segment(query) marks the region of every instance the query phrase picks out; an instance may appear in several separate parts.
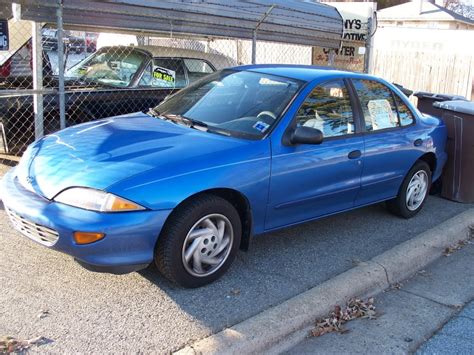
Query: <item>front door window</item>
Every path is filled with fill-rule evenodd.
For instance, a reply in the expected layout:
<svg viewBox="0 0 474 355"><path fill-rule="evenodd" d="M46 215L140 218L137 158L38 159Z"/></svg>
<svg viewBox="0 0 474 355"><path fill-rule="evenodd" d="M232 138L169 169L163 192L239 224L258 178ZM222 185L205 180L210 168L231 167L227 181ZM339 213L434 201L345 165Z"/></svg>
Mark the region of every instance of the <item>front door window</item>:
<svg viewBox="0 0 474 355"><path fill-rule="evenodd" d="M341 136L355 133L354 119L349 94L343 80L337 80L319 85L310 93L298 111L296 119L298 126L302 126L314 128L320 130L325 138Z"/></svg>

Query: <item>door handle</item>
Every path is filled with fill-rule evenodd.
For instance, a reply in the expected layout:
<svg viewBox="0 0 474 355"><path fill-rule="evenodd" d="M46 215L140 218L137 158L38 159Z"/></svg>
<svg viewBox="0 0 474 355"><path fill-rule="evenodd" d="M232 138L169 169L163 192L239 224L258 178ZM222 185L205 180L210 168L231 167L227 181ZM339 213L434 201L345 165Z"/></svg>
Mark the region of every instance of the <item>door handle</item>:
<svg viewBox="0 0 474 355"><path fill-rule="evenodd" d="M356 159L361 157L362 153L360 150L353 150L355 151L351 151L348 155L348 158L351 159Z"/></svg>
<svg viewBox="0 0 474 355"><path fill-rule="evenodd" d="M414 142L414 146L418 146L417 147L422 145L423 141L423 140L419 138L420 139L416 139Z"/></svg>

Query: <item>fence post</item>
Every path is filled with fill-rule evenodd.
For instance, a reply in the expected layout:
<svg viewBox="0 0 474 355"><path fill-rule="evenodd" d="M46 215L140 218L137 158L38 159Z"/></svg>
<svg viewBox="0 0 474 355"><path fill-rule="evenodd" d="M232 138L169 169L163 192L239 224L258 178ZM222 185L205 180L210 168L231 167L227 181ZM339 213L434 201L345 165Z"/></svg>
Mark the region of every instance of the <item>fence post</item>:
<svg viewBox="0 0 474 355"><path fill-rule="evenodd" d="M44 134L43 95L41 91L43 90L43 59L42 36L41 30L43 26L37 22L32 22L32 51L33 83L33 89L35 92L33 95L34 119L35 135L35 139L41 138Z"/></svg>
<svg viewBox="0 0 474 355"><path fill-rule="evenodd" d="M372 16L368 18L368 30L367 28L368 37L366 40L365 49L366 47L364 58L364 71L365 73L369 73L370 59L371 54L372 38L372 26L373 22L372 20Z"/></svg>
<svg viewBox="0 0 474 355"><path fill-rule="evenodd" d="M263 15L262 17L256 25L253 31L252 46L252 64L256 64L256 56L257 38L257 32L260 26L270 14L273 9L274 9L276 5L274 4L273 3Z"/></svg>
<svg viewBox="0 0 474 355"><path fill-rule="evenodd" d="M257 32L256 28L253 32L252 45L252 64L256 64L256 52L257 36Z"/></svg>
<svg viewBox="0 0 474 355"><path fill-rule="evenodd" d="M63 0L58 0L57 17L57 30L58 52L58 78L59 100L60 129L64 129L66 127L65 112L65 95L64 72L65 63L64 60L64 53L63 30Z"/></svg>

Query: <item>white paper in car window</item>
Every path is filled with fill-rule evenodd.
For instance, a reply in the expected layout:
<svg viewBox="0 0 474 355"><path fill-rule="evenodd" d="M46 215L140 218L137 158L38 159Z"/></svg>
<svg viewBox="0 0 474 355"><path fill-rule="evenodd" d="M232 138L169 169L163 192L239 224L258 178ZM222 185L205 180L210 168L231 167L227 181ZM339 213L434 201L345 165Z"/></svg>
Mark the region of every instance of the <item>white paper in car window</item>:
<svg viewBox="0 0 474 355"><path fill-rule="evenodd" d="M330 90L329 95L332 97L343 98L343 92L342 88L338 87L331 87Z"/></svg>
<svg viewBox="0 0 474 355"><path fill-rule="evenodd" d="M153 66L153 86L164 87L175 87L176 73L175 71L163 67L157 66Z"/></svg>
<svg viewBox="0 0 474 355"><path fill-rule="evenodd" d="M373 129L379 129L390 128L396 126L393 117L391 106L388 100L384 99L378 100L370 100L368 103L368 108L372 123Z"/></svg>

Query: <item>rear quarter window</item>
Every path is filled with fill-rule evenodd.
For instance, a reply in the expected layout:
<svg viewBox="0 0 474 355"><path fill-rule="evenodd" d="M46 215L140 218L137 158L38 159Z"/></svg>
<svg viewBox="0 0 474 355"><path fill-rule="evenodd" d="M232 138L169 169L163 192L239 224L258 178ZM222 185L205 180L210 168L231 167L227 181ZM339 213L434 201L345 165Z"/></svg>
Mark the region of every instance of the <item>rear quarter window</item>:
<svg viewBox="0 0 474 355"><path fill-rule="evenodd" d="M414 123L415 121L414 116L412 112L409 108L398 95L394 93L395 99L397 105L400 121L401 126L408 126Z"/></svg>
<svg viewBox="0 0 474 355"><path fill-rule="evenodd" d="M184 58L183 61L188 73L188 78L190 83L191 83L209 74L214 72L214 69L210 65L210 64L203 60L197 59L190 59Z"/></svg>

